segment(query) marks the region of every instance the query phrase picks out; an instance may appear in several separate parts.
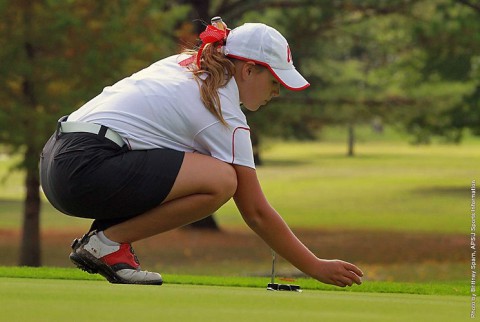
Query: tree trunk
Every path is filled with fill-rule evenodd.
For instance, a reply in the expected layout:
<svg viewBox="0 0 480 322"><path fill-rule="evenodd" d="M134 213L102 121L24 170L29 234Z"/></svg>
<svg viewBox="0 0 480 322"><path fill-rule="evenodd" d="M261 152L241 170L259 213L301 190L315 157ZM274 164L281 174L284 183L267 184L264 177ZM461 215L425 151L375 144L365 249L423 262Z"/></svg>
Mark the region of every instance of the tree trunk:
<svg viewBox="0 0 480 322"><path fill-rule="evenodd" d="M210 23L210 19L213 17L209 17L210 0L190 0L190 2L193 8L192 17L194 19L199 19L203 20L207 23ZM203 32L205 28L206 27L198 23L196 24L197 32L198 33Z"/></svg>
<svg viewBox="0 0 480 322"><path fill-rule="evenodd" d="M252 144L253 152L254 162L256 166L261 166L262 164L262 160L260 154L260 139L256 131L251 128L250 133Z"/></svg>
<svg viewBox="0 0 480 322"><path fill-rule="evenodd" d="M348 126L348 149L347 156L352 157L354 156L355 135L354 127L353 123L349 123Z"/></svg>
<svg viewBox="0 0 480 322"><path fill-rule="evenodd" d="M41 266L40 229L40 212L41 208L39 188L38 170L34 167L28 167L25 181L26 191L26 197L24 203L24 207L23 226L21 244L19 266L32 266L36 267ZM39 159L37 153L30 146L25 154L25 160Z"/></svg>
<svg viewBox="0 0 480 322"><path fill-rule="evenodd" d="M24 131L28 133L25 141L26 147L24 158L24 163L26 166L26 177L25 181L26 195L24 202L23 224L19 263L22 266L32 266L37 267L41 265L40 236L40 204L39 181L38 167L39 153L36 142L35 134L37 125L34 113L37 108L37 99L34 88L35 82L32 71L25 74L22 84L22 90L25 101L31 112L24 121ZM33 13L33 4L27 1L23 13L23 21L25 28L25 34L24 51L31 71L35 66L35 49L31 40Z"/></svg>

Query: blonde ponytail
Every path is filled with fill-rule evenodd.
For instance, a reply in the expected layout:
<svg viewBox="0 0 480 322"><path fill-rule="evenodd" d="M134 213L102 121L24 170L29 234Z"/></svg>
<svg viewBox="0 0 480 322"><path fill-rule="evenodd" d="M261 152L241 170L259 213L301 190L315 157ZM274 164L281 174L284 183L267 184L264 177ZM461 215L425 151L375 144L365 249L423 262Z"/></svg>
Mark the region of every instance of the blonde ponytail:
<svg viewBox="0 0 480 322"><path fill-rule="evenodd" d="M225 119L223 118L221 105L218 90L226 85L234 75L235 67L234 63L219 50L218 43L211 43L204 46L200 59L200 68L194 63L189 66L190 71L193 73L195 80L199 83L201 99L204 105L222 124L227 125ZM183 53L194 55L197 55L199 51L187 51ZM206 75L206 78L205 78L201 75Z"/></svg>

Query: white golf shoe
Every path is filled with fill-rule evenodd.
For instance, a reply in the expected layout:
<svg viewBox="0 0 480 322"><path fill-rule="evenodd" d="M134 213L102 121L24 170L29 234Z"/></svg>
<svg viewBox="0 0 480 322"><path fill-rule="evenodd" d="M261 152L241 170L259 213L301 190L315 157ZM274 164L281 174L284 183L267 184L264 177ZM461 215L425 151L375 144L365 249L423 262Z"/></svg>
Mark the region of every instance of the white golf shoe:
<svg viewBox="0 0 480 322"><path fill-rule="evenodd" d="M117 246L111 246L104 243L98 238L96 230L85 235L80 239L75 239L71 246L73 250L69 257L74 264L79 268L92 274L98 273L105 277L110 283L131 284L146 284L161 285L163 281L160 274L141 270L139 262L130 244L125 243Z"/></svg>

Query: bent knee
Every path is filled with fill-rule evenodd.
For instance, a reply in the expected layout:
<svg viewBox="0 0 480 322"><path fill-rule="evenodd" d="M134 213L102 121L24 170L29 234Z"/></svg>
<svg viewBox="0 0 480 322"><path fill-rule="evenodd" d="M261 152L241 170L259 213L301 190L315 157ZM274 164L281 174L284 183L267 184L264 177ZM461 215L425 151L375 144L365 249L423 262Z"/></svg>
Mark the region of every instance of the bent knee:
<svg viewBox="0 0 480 322"><path fill-rule="evenodd" d="M217 191L227 200L231 198L235 193L237 189L237 177L235 169L229 164L223 163L218 169L217 175L218 181Z"/></svg>

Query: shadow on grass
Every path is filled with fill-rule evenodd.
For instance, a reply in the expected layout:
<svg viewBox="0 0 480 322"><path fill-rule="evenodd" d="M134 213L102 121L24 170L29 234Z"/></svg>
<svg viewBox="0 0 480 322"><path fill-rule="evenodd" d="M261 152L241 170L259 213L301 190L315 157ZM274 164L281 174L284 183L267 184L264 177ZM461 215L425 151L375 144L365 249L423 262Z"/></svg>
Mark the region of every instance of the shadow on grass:
<svg viewBox="0 0 480 322"><path fill-rule="evenodd" d="M448 196L463 197L463 196L467 197L471 196L472 192L468 182L467 181L464 187L454 186L438 186L424 187L413 189L412 192L416 194L422 195L426 197L439 196ZM476 188L476 194L480 193L480 189Z"/></svg>

